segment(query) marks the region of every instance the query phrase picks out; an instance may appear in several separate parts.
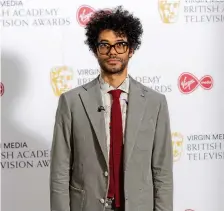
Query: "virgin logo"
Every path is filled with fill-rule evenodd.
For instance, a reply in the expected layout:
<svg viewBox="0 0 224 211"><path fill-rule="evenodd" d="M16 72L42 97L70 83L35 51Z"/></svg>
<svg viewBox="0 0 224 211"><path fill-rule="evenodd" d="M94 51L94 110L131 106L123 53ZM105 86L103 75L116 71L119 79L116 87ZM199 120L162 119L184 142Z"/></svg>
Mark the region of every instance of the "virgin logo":
<svg viewBox="0 0 224 211"><path fill-rule="evenodd" d="M187 73L185 72L180 75L178 79L178 87L180 91L184 94L189 94L196 90L198 86L200 86L204 89L206 90L210 90L213 86L213 79L210 75L206 75L204 76L199 80L192 74L191 73Z"/></svg>
<svg viewBox="0 0 224 211"><path fill-rule="evenodd" d="M76 17L78 22L81 26L85 26L89 21L91 17L94 13L95 9L91 7L86 5L82 5L82 7L81 5L77 11Z"/></svg>
<svg viewBox="0 0 224 211"><path fill-rule="evenodd" d="M3 83L0 82L0 95L2 96L4 93L4 87Z"/></svg>

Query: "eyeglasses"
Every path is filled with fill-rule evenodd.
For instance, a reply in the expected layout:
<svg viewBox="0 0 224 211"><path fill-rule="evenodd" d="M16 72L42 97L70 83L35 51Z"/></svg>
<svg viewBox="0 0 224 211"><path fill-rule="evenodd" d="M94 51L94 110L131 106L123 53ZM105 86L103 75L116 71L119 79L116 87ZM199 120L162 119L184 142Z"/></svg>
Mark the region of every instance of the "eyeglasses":
<svg viewBox="0 0 224 211"><path fill-rule="evenodd" d="M128 46L128 42L122 41L124 42L120 42L113 44L115 45L111 45L108 43L99 43L97 44L97 48L100 54L105 55L109 53L112 47L114 47L115 51L119 54L122 54L126 52L128 48L129 44Z"/></svg>

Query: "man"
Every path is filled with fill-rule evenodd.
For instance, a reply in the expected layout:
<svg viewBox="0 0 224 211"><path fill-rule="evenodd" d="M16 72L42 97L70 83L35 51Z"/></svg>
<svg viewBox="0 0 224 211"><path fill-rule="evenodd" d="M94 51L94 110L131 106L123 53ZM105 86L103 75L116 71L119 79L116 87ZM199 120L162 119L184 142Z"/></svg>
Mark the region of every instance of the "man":
<svg viewBox="0 0 224 211"><path fill-rule="evenodd" d="M171 139L168 109L165 96L146 87L134 80L128 73L127 68L129 59L133 56L135 50L139 48L141 43L140 39L143 31L139 19L119 7L111 11L99 11L94 14L86 27L87 44L97 59L102 73L94 80L84 85L66 92L60 96L55 123L51 159L50 189L51 197L51 211L109 211L113 210L120 211L173 211L172 143Z"/></svg>

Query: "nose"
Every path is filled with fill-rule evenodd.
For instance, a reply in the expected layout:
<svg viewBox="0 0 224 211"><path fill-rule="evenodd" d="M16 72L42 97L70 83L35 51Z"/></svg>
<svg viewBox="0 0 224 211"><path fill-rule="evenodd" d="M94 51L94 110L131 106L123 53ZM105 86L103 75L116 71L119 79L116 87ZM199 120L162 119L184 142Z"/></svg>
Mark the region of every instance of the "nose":
<svg viewBox="0 0 224 211"><path fill-rule="evenodd" d="M115 46L111 47L111 48L108 54L111 55L117 54L116 49L115 51Z"/></svg>

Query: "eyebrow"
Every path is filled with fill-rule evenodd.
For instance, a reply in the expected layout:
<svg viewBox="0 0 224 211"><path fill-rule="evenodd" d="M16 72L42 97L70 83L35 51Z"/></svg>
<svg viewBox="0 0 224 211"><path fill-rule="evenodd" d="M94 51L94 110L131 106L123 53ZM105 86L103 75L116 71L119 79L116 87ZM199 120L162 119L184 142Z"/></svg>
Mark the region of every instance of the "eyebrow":
<svg viewBox="0 0 224 211"><path fill-rule="evenodd" d="M98 42L108 42L109 44L109 40L103 39ZM121 42L126 40L123 39L118 39L120 40L116 40L116 42Z"/></svg>

